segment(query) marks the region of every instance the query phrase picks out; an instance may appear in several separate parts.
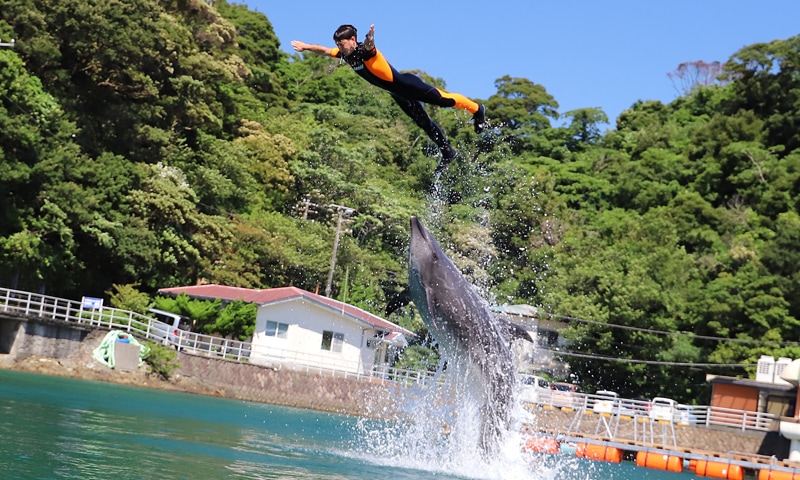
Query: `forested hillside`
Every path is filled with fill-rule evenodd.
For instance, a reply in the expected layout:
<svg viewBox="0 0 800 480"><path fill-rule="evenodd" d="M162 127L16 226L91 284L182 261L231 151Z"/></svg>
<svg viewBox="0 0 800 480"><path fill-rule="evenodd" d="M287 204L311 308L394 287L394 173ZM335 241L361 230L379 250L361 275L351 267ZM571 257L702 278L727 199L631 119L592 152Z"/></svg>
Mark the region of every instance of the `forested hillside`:
<svg viewBox="0 0 800 480"><path fill-rule="evenodd" d="M615 120L594 107L560 113L558 101L533 79L498 77L495 94L484 101L493 128L478 137L461 111L427 108L465 155L443 174L440 197L430 196L437 150L387 96L329 58L283 54L268 18L241 5L197 0L3 0L0 10L0 39L17 39L14 48L0 48L0 285L72 298L108 295L125 285L151 295L159 288L207 282L258 288L292 285L324 293L331 263L339 204L349 209L336 258L330 295L381 315L389 298L405 286L409 216L422 216L467 274L497 303L529 303L569 323L574 356L566 357L583 383L635 395L665 394L686 401L701 398L707 372L738 376L748 369L704 364L754 364L760 355L800 357L800 36L747 47L731 55L707 82L709 64L691 63L675 68L685 93L670 104L637 101ZM389 318L416 331L422 328L406 308ZM443 88L445 82L419 73Z"/></svg>

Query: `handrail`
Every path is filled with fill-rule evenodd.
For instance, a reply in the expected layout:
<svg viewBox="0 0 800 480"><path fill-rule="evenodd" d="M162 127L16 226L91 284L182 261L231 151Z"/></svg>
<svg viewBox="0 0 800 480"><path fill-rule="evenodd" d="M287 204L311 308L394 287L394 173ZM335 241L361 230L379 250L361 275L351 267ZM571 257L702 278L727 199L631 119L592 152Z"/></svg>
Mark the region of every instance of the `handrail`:
<svg viewBox="0 0 800 480"><path fill-rule="evenodd" d="M691 406L679 404L671 419L658 419L665 422L680 425L700 427L721 426L737 428L743 431L776 431L781 420L780 415L758 412L732 409L713 406ZM534 399L524 399L525 402L548 408L582 412L596 412L595 406L597 402L607 402L609 397L575 392L565 392L538 388ZM610 409L604 408L598 411L636 422L643 419L648 421L652 420L647 409L649 405L645 402L619 398L615 402Z"/></svg>

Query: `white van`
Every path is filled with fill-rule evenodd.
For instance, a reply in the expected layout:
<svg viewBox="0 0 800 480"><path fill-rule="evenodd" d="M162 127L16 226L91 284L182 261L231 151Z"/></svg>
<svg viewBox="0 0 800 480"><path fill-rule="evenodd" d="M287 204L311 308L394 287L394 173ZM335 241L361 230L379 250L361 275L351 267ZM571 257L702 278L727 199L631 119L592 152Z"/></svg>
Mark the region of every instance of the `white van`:
<svg viewBox="0 0 800 480"><path fill-rule="evenodd" d="M603 413L610 414L617 413L619 396L616 392L605 390L599 390L592 396L594 399L592 409L594 413Z"/></svg>
<svg viewBox="0 0 800 480"><path fill-rule="evenodd" d="M152 308L148 310L156 320L151 323L150 330L150 334L152 339L161 343L164 345L177 344L180 336L180 330L189 330L191 326L191 322L187 317L167 311Z"/></svg>
<svg viewBox="0 0 800 480"><path fill-rule="evenodd" d="M668 398L660 397L656 397L652 400L649 412L649 416L651 419L672 422L677 403L676 401Z"/></svg>

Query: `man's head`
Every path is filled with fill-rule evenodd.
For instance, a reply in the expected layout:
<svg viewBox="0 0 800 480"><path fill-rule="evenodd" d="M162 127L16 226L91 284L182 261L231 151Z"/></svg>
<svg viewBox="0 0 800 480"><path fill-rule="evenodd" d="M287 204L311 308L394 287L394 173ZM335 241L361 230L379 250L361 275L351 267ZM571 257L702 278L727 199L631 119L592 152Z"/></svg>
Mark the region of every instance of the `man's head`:
<svg viewBox="0 0 800 480"><path fill-rule="evenodd" d="M349 55L354 51L357 46L357 30L354 26L346 24L347 25L342 25L334 32L333 37L334 41L342 54Z"/></svg>

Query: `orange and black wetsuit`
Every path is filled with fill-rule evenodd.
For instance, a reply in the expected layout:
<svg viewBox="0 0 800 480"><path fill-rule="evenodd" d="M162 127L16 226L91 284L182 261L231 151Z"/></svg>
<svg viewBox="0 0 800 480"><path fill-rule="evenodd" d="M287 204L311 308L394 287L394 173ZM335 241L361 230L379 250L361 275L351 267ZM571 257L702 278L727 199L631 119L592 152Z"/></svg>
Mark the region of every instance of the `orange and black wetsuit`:
<svg viewBox="0 0 800 480"><path fill-rule="evenodd" d="M339 58L352 67L355 72L370 83L376 86L388 91L396 102L407 115L413 119L418 126L424 130L431 140L435 142L445 155L447 150L451 150L448 140L441 129L429 116L420 102L428 103L442 107L462 108L474 114L479 110L479 104L459 94L450 93L426 84L418 76L408 73L401 73L391 66L379 50L374 47L370 50L366 49L362 43L358 43L357 47L352 54L344 56L338 47L331 49L331 56Z"/></svg>

